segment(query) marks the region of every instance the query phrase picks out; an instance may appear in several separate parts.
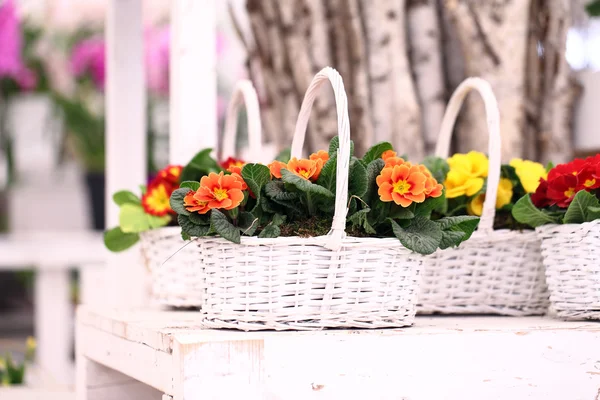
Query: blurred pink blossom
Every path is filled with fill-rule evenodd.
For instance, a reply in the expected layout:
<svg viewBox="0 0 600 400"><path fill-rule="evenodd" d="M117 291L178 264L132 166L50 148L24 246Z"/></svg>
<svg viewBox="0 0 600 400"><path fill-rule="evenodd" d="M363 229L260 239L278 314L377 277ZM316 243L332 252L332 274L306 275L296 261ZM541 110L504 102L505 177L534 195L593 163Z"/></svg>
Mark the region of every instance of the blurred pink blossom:
<svg viewBox="0 0 600 400"><path fill-rule="evenodd" d="M160 96L167 96L169 93L169 63L170 41L170 30L168 25L160 28L148 28L145 33L145 59L147 84L150 91Z"/></svg>
<svg viewBox="0 0 600 400"><path fill-rule="evenodd" d="M88 74L97 88L103 91L105 83L105 40L98 38L93 38L84 40L76 44L71 54L70 63L71 71L75 77L80 78Z"/></svg>
<svg viewBox="0 0 600 400"><path fill-rule="evenodd" d="M13 0L5 0L0 7L0 78L5 77L14 79L21 88L25 90L29 90L34 89L37 83L37 78L34 72L25 65L22 58L22 53L23 40L16 8Z"/></svg>

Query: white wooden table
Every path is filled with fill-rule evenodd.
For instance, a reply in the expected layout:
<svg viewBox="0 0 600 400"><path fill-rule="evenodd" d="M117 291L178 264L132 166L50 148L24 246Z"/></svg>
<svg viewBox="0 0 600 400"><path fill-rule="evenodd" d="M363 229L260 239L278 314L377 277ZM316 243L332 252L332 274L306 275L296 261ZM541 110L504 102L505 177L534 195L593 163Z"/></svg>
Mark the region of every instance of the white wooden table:
<svg viewBox="0 0 600 400"><path fill-rule="evenodd" d="M165 400L226 399L408 399L412 400L449 399L497 399L600 400L600 324L589 322L566 322L544 318L462 317L419 317L415 327L395 330L337 330L317 332L250 332L202 330L198 313L153 311L99 310L81 307L77 317L77 400L106 399L161 399Z"/></svg>

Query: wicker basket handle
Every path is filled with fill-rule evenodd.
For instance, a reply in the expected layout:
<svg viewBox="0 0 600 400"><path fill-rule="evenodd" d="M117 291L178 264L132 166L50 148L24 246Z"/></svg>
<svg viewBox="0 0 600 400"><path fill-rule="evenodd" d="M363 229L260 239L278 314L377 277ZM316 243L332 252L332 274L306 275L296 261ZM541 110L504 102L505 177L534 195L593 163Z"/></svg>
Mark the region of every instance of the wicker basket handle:
<svg viewBox="0 0 600 400"><path fill-rule="evenodd" d="M435 153L438 157L445 158L449 156L450 141L456 118L467 95L472 89L476 89L484 100L489 137L488 150L489 162L486 194L479 229L485 231L493 230L497 191L500 180L501 164L501 143L499 119L499 111L496 99L489 83L481 78L472 77L463 81L454 92L450 100L443 118L441 129Z"/></svg>
<svg viewBox="0 0 600 400"><path fill-rule="evenodd" d="M245 103L247 117L248 129L248 136L250 156L253 160L260 158L262 149L262 131L258 97L255 89L251 81L247 80L241 80L236 84L226 112L224 127L223 141L221 151L220 158L238 156L236 150L236 139L238 120L238 112L241 105Z"/></svg>
<svg viewBox="0 0 600 400"><path fill-rule="evenodd" d="M329 249L338 250L345 235L347 207L349 162L350 156L350 128L348 110L348 103L342 78L334 68L326 67L316 74L306 92L301 107L295 129L291 150L291 157L301 157L307 127L313 103L318 93L319 88L326 82L330 82L333 89L336 104L339 141L339 147L337 151L336 188L335 199L335 210L331 229L328 235L329 239L323 246Z"/></svg>

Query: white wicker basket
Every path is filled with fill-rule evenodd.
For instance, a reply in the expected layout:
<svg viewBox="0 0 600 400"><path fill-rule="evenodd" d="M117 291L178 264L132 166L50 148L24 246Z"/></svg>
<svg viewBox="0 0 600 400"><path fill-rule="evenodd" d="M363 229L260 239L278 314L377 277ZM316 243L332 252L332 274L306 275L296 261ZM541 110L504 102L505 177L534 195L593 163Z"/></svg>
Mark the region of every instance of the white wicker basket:
<svg viewBox="0 0 600 400"><path fill-rule="evenodd" d="M499 112L495 97L489 84L480 78L469 78L458 87L451 98L443 120L436 155L444 158L448 157L452 131L457 115L468 92L475 88L484 99L489 133L489 171L483 213L477 230L469 240L464 242L457 248L439 250L424 261L422 282L418 308L418 313L469 314L494 314L518 316L544 314L547 310L548 296L540 250L540 242L534 231L493 230L495 206L498 183L500 179L500 147Z"/></svg>
<svg viewBox="0 0 600 400"><path fill-rule="evenodd" d="M587 319L600 320L600 219L592 222L580 224L546 225L537 228L536 230L542 242L541 246L543 258L550 295L550 313L561 318L582 320Z"/></svg>
<svg viewBox="0 0 600 400"><path fill-rule="evenodd" d="M144 260L151 273L152 281L152 299L162 305L181 308L186 307L200 307L202 302L201 292L202 276L202 259L198 257L193 245L183 240L181 236L181 229L177 227L164 227L145 232L141 236L141 248ZM248 125L249 155L253 161L261 155L262 133L258 98L251 81L243 80L236 84L227 111L223 139L223 154L227 156L237 154L235 145L239 107L245 104Z"/></svg>
<svg viewBox="0 0 600 400"><path fill-rule="evenodd" d="M342 327L365 328L396 327L411 325L414 319L420 267L423 257L402 247L396 238L362 238L346 237L344 230L346 225L348 176L350 151L350 132L346 97L341 77L334 69L325 68L315 76L305 95L296 127L292 148L292 156L300 156L311 108L319 87L328 80L333 86L337 109L340 144L338 155L335 209L331 232L325 236L310 238L286 237L271 239L243 237L240 245L218 238L201 238L196 240L198 257L203 259L204 296L201 311L205 326L212 328L232 328L244 330L305 330Z"/></svg>

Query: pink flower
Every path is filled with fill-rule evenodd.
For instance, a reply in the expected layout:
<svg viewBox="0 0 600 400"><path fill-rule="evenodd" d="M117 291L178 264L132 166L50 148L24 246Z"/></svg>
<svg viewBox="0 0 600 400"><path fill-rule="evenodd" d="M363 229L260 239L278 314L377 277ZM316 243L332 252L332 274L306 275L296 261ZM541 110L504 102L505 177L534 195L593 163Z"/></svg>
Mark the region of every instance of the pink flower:
<svg viewBox="0 0 600 400"><path fill-rule="evenodd" d="M169 94L169 64L170 42L170 30L169 25L161 28L150 28L145 31L145 56L147 84L150 91L160 96L165 96Z"/></svg>
<svg viewBox="0 0 600 400"><path fill-rule="evenodd" d="M71 71L78 79L88 74L98 89L103 90L105 83L105 43L103 39L97 38L83 40L76 44L72 52L70 61Z"/></svg>
<svg viewBox="0 0 600 400"><path fill-rule="evenodd" d="M0 77L9 77L14 78L18 73L22 66L21 52L22 42L22 35L20 30L18 18L16 12L16 8L13 0L5 0L0 7Z"/></svg>

